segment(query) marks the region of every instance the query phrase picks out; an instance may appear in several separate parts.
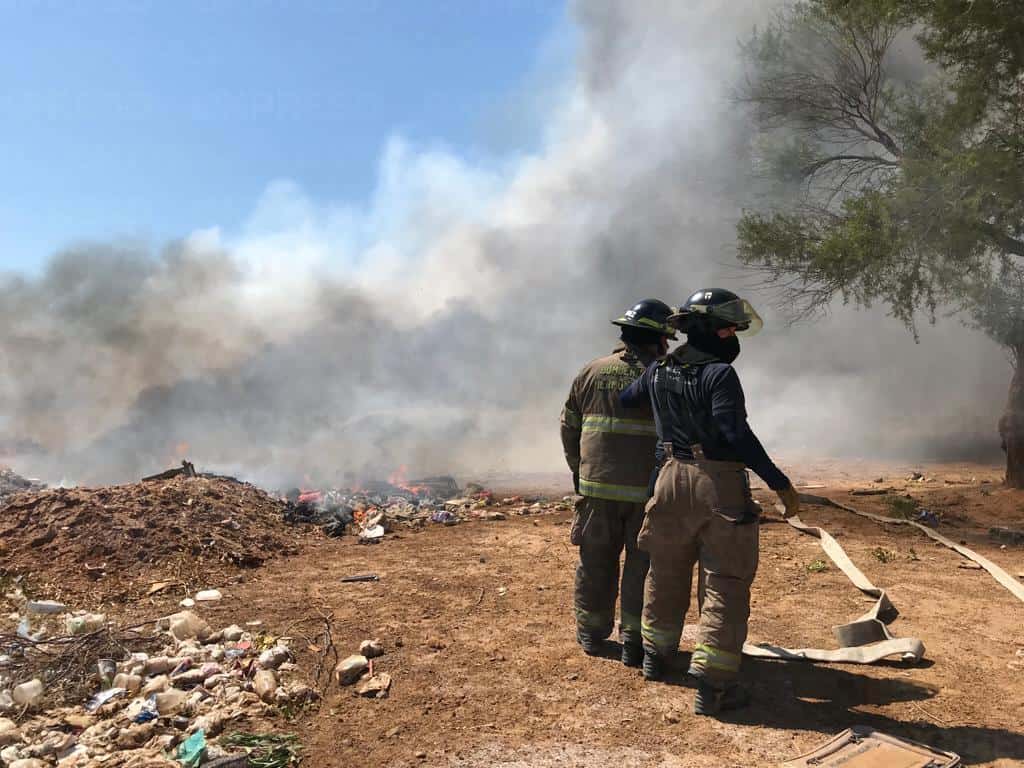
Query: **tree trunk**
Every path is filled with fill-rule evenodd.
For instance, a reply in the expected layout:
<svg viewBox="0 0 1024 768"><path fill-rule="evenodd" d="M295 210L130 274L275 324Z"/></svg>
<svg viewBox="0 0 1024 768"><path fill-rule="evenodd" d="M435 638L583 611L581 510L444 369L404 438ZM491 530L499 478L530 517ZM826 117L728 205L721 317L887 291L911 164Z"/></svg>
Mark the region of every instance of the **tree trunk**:
<svg viewBox="0 0 1024 768"><path fill-rule="evenodd" d="M1006 486L1013 488L1024 489L1024 347L1015 350L1014 371L1010 387L1006 409L999 423L999 429L1003 442L1003 447L1006 453Z"/></svg>

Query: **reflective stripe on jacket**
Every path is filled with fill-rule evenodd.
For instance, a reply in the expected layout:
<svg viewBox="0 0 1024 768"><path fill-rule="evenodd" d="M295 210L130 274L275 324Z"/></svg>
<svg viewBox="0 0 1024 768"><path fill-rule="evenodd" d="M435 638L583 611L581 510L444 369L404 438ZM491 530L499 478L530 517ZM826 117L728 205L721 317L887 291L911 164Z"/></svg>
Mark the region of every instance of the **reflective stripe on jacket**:
<svg viewBox="0 0 1024 768"><path fill-rule="evenodd" d="M619 394L644 372L645 366L631 349L620 347L610 355L593 361L583 368L575 379L561 414L561 436L567 462L571 470L579 475L579 492L585 496L616 501L642 503L647 500L648 481L655 462L656 432L650 406L626 409L619 402Z"/></svg>

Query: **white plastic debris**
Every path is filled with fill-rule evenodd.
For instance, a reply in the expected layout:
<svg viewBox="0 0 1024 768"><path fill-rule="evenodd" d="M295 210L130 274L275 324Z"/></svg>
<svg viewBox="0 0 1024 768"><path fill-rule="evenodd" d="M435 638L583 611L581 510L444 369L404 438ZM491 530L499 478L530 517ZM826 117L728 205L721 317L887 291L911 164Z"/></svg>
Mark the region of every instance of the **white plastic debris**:
<svg viewBox="0 0 1024 768"><path fill-rule="evenodd" d="M385 531L383 526L378 524L378 525L369 526L360 533L358 539L360 543L379 543L383 538Z"/></svg>
<svg viewBox="0 0 1024 768"><path fill-rule="evenodd" d="M12 691L12 698L15 704L24 707L30 707L37 703L43 694L44 687L42 681L37 678L14 687Z"/></svg>
<svg viewBox="0 0 1024 768"><path fill-rule="evenodd" d="M65 619L65 624L66 632L71 635L82 634L87 634L102 629L106 622L106 614L87 613L83 615L70 616Z"/></svg>
<svg viewBox="0 0 1024 768"><path fill-rule="evenodd" d="M209 589L207 590L203 590L197 593L193 599L197 602L207 602L218 601L222 599L222 595L220 591L216 589Z"/></svg>

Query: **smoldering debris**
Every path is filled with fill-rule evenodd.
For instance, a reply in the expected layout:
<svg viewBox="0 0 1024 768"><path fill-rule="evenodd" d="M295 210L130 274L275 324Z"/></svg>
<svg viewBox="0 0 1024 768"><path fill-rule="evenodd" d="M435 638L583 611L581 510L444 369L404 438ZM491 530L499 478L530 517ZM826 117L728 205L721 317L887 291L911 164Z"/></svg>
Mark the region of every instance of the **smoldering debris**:
<svg viewBox="0 0 1024 768"><path fill-rule="evenodd" d="M398 484L394 478L388 481L370 480L358 487L303 491L295 487L284 494L287 505L284 515L285 522L317 525L330 537L357 534L361 543L379 543L387 532L400 528L415 529L431 524L453 525L473 519L497 521L516 516L568 511L572 497L553 500L541 497L496 497L494 493L475 483L460 488L451 476L438 476Z"/></svg>
<svg viewBox="0 0 1024 768"><path fill-rule="evenodd" d="M47 485L40 480L25 478L19 475L7 467L0 467L0 503L2 503L6 498L18 493L29 491L43 490Z"/></svg>

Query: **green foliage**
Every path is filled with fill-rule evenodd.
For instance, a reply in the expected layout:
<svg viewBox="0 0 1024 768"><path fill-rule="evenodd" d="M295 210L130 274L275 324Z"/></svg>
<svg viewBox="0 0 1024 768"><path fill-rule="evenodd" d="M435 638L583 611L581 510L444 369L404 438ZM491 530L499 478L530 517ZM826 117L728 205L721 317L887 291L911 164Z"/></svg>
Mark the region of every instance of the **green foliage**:
<svg viewBox="0 0 1024 768"><path fill-rule="evenodd" d="M892 517L909 520L916 518L919 508L919 502L911 497L903 496L891 496L886 499L889 511Z"/></svg>
<svg viewBox="0 0 1024 768"><path fill-rule="evenodd" d="M879 547L877 547L872 550L872 555L880 562L884 564L890 563L896 560L899 557L895 551Z"/></svg>
<svg viewBox="0 0 1024 768"><path fill-rule="evenodd" d="M913 330L920 313L932 320L941 306L964 312L964 319L1019 356L1024 349L1024 16L1016 0L810 0L793 4L743 46L749 77L738 98L749 106L757 125L757 171L765 182L766 198L745 212L738 225L738 257L783 289L783 302L800 314L820 310L836 297L863 307L882 305ZM915 36L939 69L927 77L892 54L892 41Z"/></svg>

